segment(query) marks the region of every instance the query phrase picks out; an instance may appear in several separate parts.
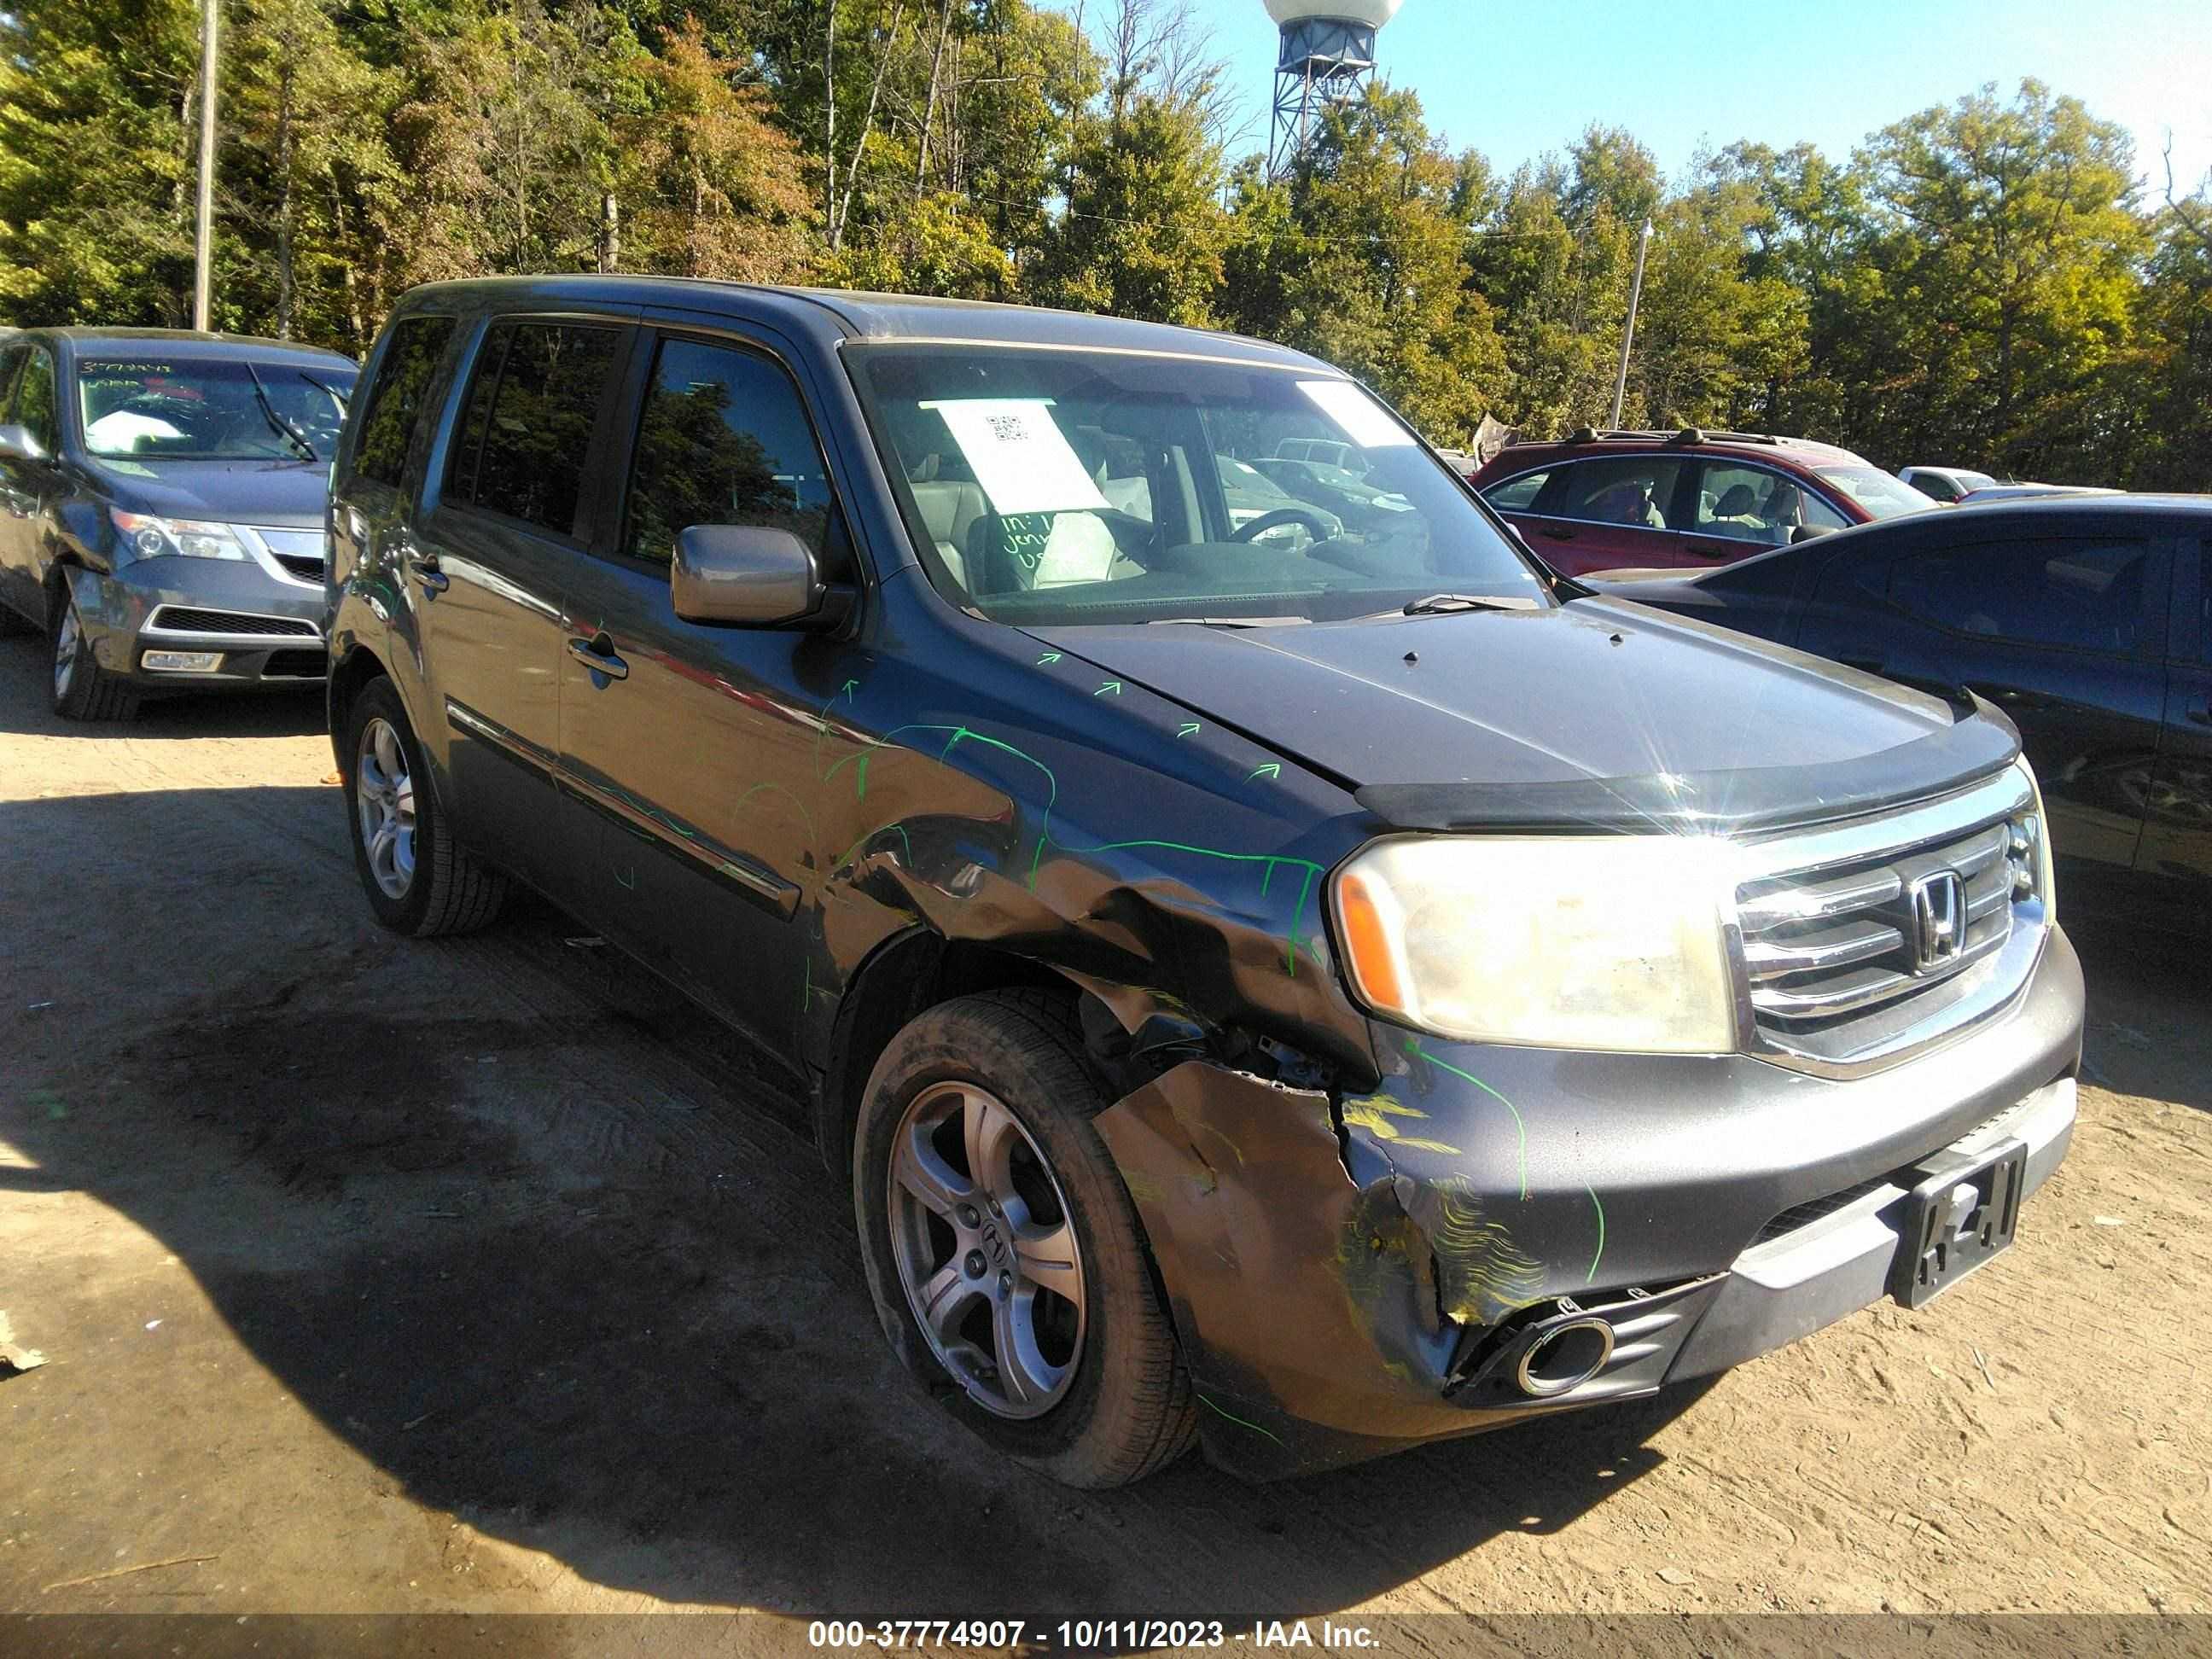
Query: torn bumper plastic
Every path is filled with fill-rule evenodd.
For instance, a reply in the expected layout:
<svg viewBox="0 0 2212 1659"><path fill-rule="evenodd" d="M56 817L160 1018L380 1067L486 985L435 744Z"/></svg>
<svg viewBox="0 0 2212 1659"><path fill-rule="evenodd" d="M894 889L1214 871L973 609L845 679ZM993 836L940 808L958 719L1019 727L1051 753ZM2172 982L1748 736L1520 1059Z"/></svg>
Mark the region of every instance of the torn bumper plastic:
<svg viewBox="0 0 2212 1659"><path fill-rule="evenodd" d="M1869 1078L1827 1080L1741 1055L1684 1059L1448 1045L1377 1027L1382 1084L1357 1098L1288 1087L1205 1060L1188 1060L1115 1103L1097 1121L1147 1228L1202 1407L1201 1439L1214 1462L1255 1480L1310 1471L1562 1409L1632 1397L1751 1358L1882 1297L1897 1267L1917 1166L1934 1157L2025 1145L2023 1196L2056 1169L2070 1139L2082 1004L2079 963L2056 931L2033 981L2009 1013L1954 1042Z"/></svg>

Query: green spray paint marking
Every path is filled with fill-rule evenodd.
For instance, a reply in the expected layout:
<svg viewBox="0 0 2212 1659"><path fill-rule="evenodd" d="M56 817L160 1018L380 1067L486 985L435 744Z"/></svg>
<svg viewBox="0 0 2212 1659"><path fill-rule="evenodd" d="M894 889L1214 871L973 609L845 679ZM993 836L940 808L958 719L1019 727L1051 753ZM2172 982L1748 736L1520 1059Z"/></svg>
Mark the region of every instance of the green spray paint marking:
<svg viewBox="0 0 2212 1659"><path fill-rule="evenodd" d="M1202 729L1200 722L1192 721L1184 723L1178 731L1177 735L1178 738L1187 738L1198 733Z"/></svg>
<svg viewBox="0 0 2212 1659"><path fill-rule="evenodd" d="M1264 776L1272 779L1279 780L1281 769L1279 763L1270 763L1257 768L1248 775L1247 782Z"/></svg>
<svg viewBox="0 0 2212 1659"><path fill-rule="evenodd" d="M773 793L782 795L796 807L806 823L810 841L816 834L813 819L805 802L793 792L781 785L771 782L762 782L750 787L738 797L732 810L741 810L755 795L763 793Z"/></svg>
<svg viewBox="0 0 2212 1659"><path fill-rule="evenodd" d="M1154 839L1131 840L1085 848L1071 846L1053 838L1051 818L1057 804L1058 780L1050 768L1020 748L975 731L963 724L915 723L899 726L869 742L863 749L837 762L823 775L825 783L848 763L857 766L875 751L888 746L902 735L927 732L947 733L939 758L945 761L963 742L978 744L1015 757L1042 774L1048 788L1040 815L1039 831L1026 881L1027 890L1035 892L1040 878L1042 855L1048 846L1079 857L1124 850L1165 850L1237 863L1258 864L1263 868L1262 896L1277 866L1290 866L1304 872L1285 946L1286 973L1293 978L1305 908L1325 867L1311 860L1284 855L1231 853L1223 849ZM1121 683L1109 682L1118 692Z"/></svg>
<svg viewBox="0 0 2212 1659"><path fill-rule="evenodd" d="M1417 1038L1408 1040L1407 1047L1410 1053L1473 1085L1504 1105L1514 1119L1519 1139L1520 1198L1525 1201L1528 1196L1525 1125L1518 1110L1510 1101L1477 1077L1434 1055L1422 1047Z"/></svg>
<svg viewBox="0 0 2212 1659"><path fill-rule="evenodd" d="M910 866L914 861L910 839L902 820L892 820L866 833L831 865L826 874L833 875L851 861L854 854L878 836L893 831L897 833L905 849L907 864Z"/></svg>
<svg viewBox="0 0 2212 1659"><path fill-rule="evenodd" d="M1262 1435L1279 1445L1283 1443L1279 1437L1264 1427L1243 1419L1228 1411L1201 1393L1194 1396L1218 1415L1229 1421Z"/></svg>
<svg viewBox="0 0 2212 1659"><path fill-rule="evenodd" d="M1586 1184L1585 1191L1590 1199L1595 1212L1597 1228L1597 1247L1586 1277L1586 1284L1594 1282L1603 1252L1605 1241L1605 1221L1602 1206L1594 1190Z"/></svg>
<svg viewBox="0 0 2212 1659"><path fill-rule="evenodd" d="M1103 695L1109 695L1120 696L1123 690L1122 683L1116 680L1109 680L1102 684L1097 691L1092 694L1094 697Z"/></svg>
<svg viewBox="0 0 2212 1659"><path fill-rule="evenodd" d="M1057 651L1046 651L1037 659L1037 665L1042 666L1059 662L1062 657L1062 653Z"/></svg>

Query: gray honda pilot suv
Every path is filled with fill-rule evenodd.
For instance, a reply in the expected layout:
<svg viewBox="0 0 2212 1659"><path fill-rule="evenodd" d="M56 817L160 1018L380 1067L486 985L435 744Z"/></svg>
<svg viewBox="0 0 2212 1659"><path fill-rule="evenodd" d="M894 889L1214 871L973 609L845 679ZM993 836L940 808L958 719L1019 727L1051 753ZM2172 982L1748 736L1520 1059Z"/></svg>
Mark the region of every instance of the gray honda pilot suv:
<svg viewBox="0 0 2212 1659"><path fill-rule="evenodd" d="M930 1392L1012 1456L1080 1486L1137 1480L1198 1441L1220 1466L1266 1479L1656 1389L1737 1364L1887 1296L1916 1307L2000 1253L2069 1144L2083 1005L2078 961L2057 921L2040 799L2003 717L1585 591L1548 573L1396 415L1328 365L1255 341L1042 311L666 280L585 277L438 284L407 295L386 329L337 454L329 709L360 877L380 919L419 936L483 925L513 880L539 889L784 1062L811 1103L821 1155L850 1184L861 1253L885 1334ZM1297 465L1323 443L1367 486L1356 502Z"/></svg>

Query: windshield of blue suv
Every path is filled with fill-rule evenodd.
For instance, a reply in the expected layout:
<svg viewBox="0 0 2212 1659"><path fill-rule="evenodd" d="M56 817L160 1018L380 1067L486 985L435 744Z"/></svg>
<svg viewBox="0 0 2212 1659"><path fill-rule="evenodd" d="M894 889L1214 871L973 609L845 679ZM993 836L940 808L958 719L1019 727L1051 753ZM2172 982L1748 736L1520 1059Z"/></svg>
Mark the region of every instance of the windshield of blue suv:
<svg viewBox="0 0 2212 1659"><path fill-rule="evenodd" d="M335 447L356 375L352 367L336 363L306 369L291 363L239 358L171 357L152 353L80 358L76 371L86 449L94 458L137 461L276 459L305 461L328 460Z"/></svg>
<svg viewBox="0 0 2212 1659"><path fill-rule="evenodd" d="M924 566L942 592L997 621L1049 625L1192 620L1316 621L1383 614L1442 592L1535 606L1551 603L1534 568L1395 416L1355 385L1317 370L1255 367L1188 357L1086 350L866 345L848 351L878 446L904 487L902 506Z"/></svg>

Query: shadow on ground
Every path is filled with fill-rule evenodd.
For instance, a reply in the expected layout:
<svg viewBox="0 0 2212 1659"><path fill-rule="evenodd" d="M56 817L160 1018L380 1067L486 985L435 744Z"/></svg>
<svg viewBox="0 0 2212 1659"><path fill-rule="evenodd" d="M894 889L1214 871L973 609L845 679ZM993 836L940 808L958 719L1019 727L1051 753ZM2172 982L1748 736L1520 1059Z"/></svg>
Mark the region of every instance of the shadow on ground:
<svg viewBox="0 0 2212 1659"><path fill-rule="evenodd" d="M112 1028L105 1043L38 1042L26 1092L0 1091L0 1133L37 1167L0 1170L0 1194L80 1188L154 1235L183 1261L254 1361L419 1504L563 1560L590 1581L666 1598L873 1616L1110 1616L1148 1610L1225 1620L1338 1609L1393 1589L1506 1531L1551 1532L1658 1465L1644 1440L1698 1392L1518 1428L1276 1488L1243 1488L1193 1458L1132 1492L1074 1494L1026 1474L938 1415L889 1358L854 1259L848 1195L714 1046L671 1048L638 1006L671 1000L598 951L571 948L559 913L526 907L514 924L479 940L422 946L365 932L323 948L317 966L240 989L167 988L140 1025ZM60 830L91 847L208 808L184 792L0 804L0 845L19 847ZM162 1450L164 1374L84 1371L115 1436L140 1458ZM223 791L251 819L338 825L326 789ZM523 997L471 997L469 986L506 974L550 974L544 1018ZM200 1480L222 1480L221 1445L195 1448ZM249 1445L259 1425L244 1413L222 1431ZM667 1087L669 1065L701 1081L688 1095Z"/></svg>
<svg viewBox="0 0 2212 1659"><path fill-rule="evenodd" d="M52 712L46 696L0 697L0 732L34 733L89 738L154 738L285 737L321 732L326 725L323 686L318 684L266 690L188 692L148 696L131 720L92 722L67 720ZM19 635L0 639L0 673L10 680L35 680L42 692L51 662L51 646L42 638Z"/></svg>
<svg viewBox="0 0 2212 1659"><path fill-rule="evenodd" d="M2143 927L2129 920L2066 908L2063 887L2061 921L2082 957L2089 1014L2085 1039L2085 1079L2116 1091L2212 1112L2212 939Z"/></svg>

